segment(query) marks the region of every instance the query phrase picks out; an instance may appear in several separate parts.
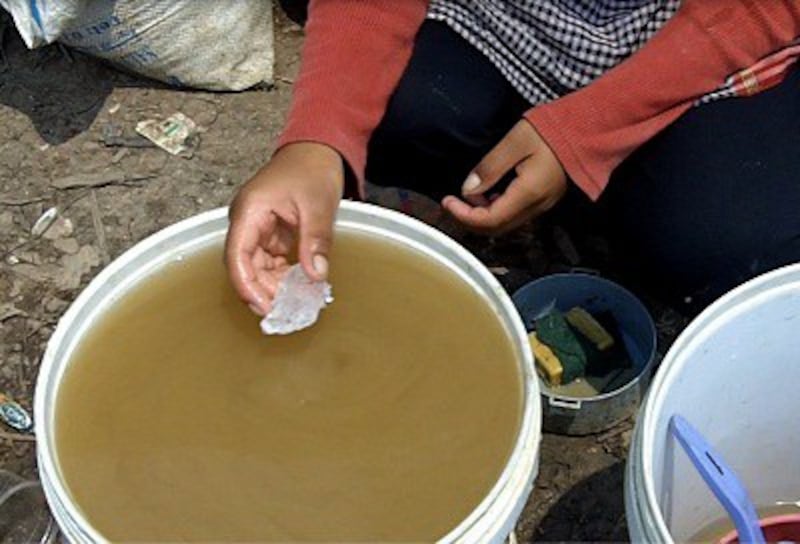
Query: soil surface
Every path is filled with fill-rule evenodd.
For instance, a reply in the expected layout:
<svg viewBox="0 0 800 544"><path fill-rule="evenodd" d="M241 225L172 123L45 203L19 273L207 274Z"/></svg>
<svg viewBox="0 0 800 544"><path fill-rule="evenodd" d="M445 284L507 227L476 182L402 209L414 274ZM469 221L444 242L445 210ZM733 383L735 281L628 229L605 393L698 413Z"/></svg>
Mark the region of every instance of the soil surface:
<svg viewBox="0 0 800 544"><path fill-rule="evenodd" d="M273 88L236 93L213 93L178 90L120 72L80 53L56 46L28 51L4 13L0 10L0 279L0 390L30 410L39 362L58 319L82 289L102 267L143 238L168 225L202 211L228 204L237 187L269 157L288 105L302 41L302 30L276 12L276 81ZM623 501L624 462L632 434L631 420L600 435L576 438L545 434L542 445L539 477L517 527L518 541L626 541L627 533ZM587 261L558 225L525 230L494 241L461 233L434 208L419 205L413 211L451 233L478 254L510 290L545 273L587 265ZM200 125L199 143L188 158L172 156L137 136L133 128L141 120L166 117L181 111ZM35 479L35 440L0 424L0 467ZM651 305L659 329L662 354L686 320L667 308ZM409 210L402 194L392 191L373 194L375 201ZM59 212L49 225L36 221L52 206ZM595 241L589 250L602 255L603 243Z"/></svg>

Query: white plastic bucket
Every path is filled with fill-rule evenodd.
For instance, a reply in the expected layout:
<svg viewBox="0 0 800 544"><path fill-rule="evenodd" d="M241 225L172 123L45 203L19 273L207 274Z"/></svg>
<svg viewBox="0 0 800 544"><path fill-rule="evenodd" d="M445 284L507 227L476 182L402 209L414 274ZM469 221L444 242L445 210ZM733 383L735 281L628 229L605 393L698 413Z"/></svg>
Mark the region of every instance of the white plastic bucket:
<svg viewBox="0 0 800 544"><path fill-rule="evenodd" d="M507 538L526 502L538 470L538 455L541 436L541 419L540 392L526 331L510 298L491 273L469 252L442 233L402 214L367 204L343 202L337 215L336 230L372 234L412 248L444 265L464 279L491 308L506 330L515 350L523 382L522 420L515 445L506 467L497 482L471 514L440 541L449 543L462 542L501 543ZM71 542L103 542L102 537L91 525L68 492L57 459L54 422L58 390L72 353L80 340L114 302L141 281L171 262L224 239L228 227L227 210L220 208L188 219L158 232L130 249L101 272L80 295L61 320L49 343L42 362L36 389L34 408L38 446L38 462L42 485L54 516L67 540Z"/></svg>
<svg viewBox="0 0 800 544"><path fill-rule="evenodd" d="M800 414L800 263L763 275L733 290L704 311L681 335L667 354L654 380L637 422L626 473L625 498L630 537L633 542L659 543L686 542L700 530L726 514L668 431L668 424L672 414L679 413L688 419L720 453L741 478L757 506L773 504L777 500L797 500L800 496L800 433L796 423Z"/></svg>

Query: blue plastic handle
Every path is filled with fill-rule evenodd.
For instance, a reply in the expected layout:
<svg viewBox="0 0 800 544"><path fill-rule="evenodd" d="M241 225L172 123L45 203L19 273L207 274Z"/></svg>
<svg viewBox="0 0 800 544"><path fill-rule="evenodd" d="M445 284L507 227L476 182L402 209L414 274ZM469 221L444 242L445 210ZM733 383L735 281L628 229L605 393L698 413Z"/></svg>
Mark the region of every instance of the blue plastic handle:
<svg viewBox="0 0 800 544"><path fill-rule="evenodd" d="M725 463L723 459L706 441L699 432L680 415L674 415L671 420L671 430L706 483L731 517L737 530L740 543L765 544L765 538L759 522L759 517L747 491L732 469Z"/></svg>

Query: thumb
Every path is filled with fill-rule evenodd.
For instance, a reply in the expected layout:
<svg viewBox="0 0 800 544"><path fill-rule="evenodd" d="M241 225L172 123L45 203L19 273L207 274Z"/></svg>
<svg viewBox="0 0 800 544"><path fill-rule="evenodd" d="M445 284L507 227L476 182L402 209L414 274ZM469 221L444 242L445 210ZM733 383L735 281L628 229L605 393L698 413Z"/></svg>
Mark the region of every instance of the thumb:
<svg viewBox="0 0 800 544"><path fill-rule="evenodd" d="M336 207L329 209L324 206L312 206L300 211L299 260L309 278L316 281L321 281L327 279L329 267L329 253L332 245L333 229Z"/></svg>
<svg viewBox="0 0 800 544"><path fill-rule="evenodd" d="M528 124L517 123L506 135L480 162L467 177L462 186L462 196L469 196L484 193L500 181L506 173L510 171L519 163L525 159L533 152L532 143L527 132L530 128Z"/></svg>

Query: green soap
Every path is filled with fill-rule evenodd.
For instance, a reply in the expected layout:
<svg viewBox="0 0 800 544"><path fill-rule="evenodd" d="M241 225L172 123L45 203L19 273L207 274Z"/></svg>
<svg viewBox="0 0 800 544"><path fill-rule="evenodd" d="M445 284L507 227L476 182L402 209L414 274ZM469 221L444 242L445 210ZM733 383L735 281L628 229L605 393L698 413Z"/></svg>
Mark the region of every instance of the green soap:
<svg viewBox="0 0 800 544"><path fill-rule="evenodd" d="M562 384L566 384L585 374L588 361L587 353L578 336L574 333L561 312L554 310L543 317L536 320L535 325L537 335L540 341L550 347L562 364L563 370Z"/></svg>

